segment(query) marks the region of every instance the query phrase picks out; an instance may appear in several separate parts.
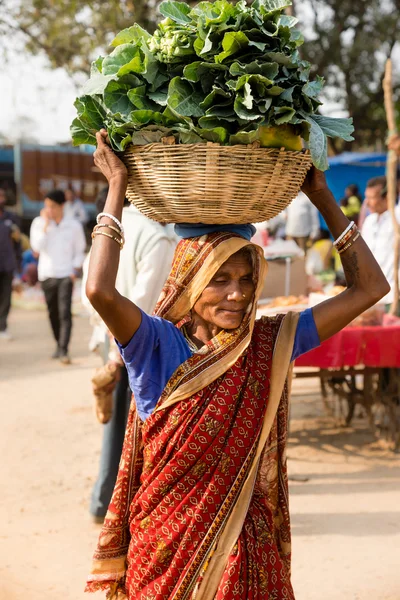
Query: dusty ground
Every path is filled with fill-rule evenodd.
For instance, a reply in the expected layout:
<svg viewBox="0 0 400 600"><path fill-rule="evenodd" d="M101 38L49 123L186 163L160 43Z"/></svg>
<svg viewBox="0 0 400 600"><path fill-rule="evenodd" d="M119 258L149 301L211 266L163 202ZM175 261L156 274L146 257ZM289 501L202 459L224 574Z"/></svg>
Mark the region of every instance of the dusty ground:
<svg viewBox="0 0 400 600"><path fill-rule="evenodd" d="M73 365L64 367L48 359L53 347L45 312L13 310L10 325L16 340L0 346L0 466L2 482L0 540L0 600L83 600L84 580L98 532L88 515L88 499L96 474L101 438L101 426L96 423L91 406L89 378L99 359L86 353L90 327L84 317L76 317L72 347ZM381 449L360 420L354 429L340 430L324 416L315 381L295 382L293 399L291 444L289 449L290 471L296 480L291 483L291 504L293 528L293 579L297 600L400 600L400 459Z"/></svg>

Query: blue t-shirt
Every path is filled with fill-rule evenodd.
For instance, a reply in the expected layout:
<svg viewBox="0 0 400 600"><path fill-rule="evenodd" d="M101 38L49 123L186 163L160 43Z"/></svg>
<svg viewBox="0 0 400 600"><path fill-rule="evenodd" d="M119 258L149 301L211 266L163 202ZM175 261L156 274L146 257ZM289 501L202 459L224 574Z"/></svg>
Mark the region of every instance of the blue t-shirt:
<svg viewBox="0 0 400 600"><path fill-rule="evenodd" d="M190 357L192 353L182 332L170 322L161 318L149 316L142 311L142 319L141 324L127 345L123 346L117 343L126 366L130 385L135 397L138 413L143 421L151 415L161 394L170 378L177 368ZM320 341L311 308L300 313L300 315L295 336L292 360L320 345Z"/></svg>

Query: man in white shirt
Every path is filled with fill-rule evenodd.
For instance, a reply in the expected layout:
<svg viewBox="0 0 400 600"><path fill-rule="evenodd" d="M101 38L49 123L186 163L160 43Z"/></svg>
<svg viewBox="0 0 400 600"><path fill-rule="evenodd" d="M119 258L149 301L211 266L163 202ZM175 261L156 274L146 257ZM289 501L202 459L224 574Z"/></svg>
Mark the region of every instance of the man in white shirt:
<svg viewBox="0 0 400 600"><path fill-rule="evenodd" d="M303 192L299 192L298 196L291 203L286 210L286 234L287 238L292 239L305 251L307 247L307 243L310 238L314 239L319 235L320 225L318 211L308 198Z"/></svg>
<svg viewBox="0 0 400 600"><path fill-rule="evenodd" d="M64 207L64 217L78 220L84 227L88 221L88 215L85 208L83 201L79 198L77 196L75 192L71 187L64 191L66 201Z"/></svg>
<svg viewBox="0 0 400 600"><path fill-rule="evenodd" d="M365 241L368 245L391 287L392 291L380 301L386 304L391 304L393 300L394 270L394 233L392 217L388 209L386 181L386 177L383 176L374 178L368 181L365 196L365 202L371 214L366 217L362 229L362 234ZM395 210L398 222L400 222L400 207L396 206Z"/></svg>
<svg viewBox="0 0 400 600"><path fill-rule="evenodd" d="M152 314L170 270L177 240L172 226L164 226L145 217L132 204L123 208L122 221L125 232L125 245L121 252L116 284L118 291L133 301L147 314ZM102 522L107 511L116 480L132 393L130 389L126 368L121 366L119 379L113 393L113 410L111 420L104 425L104 432L101 452L99 473L92 492L90 511L95 521ZM103 194L99 194L99 201L103 200L102 206L96 201L97 211L102 212L106 198L106 189ZM86 269L84 267L84 281Z"/></svg>
<svg viewBox="0 0 400 600"><path fill-rule="evenodd" d="M82 267L86 245L85 237L82 225L76 220L64 217L65 194L60 190L54 190L48 194L44 201L44 207L39 216L33 220L30 233L30 240L33 251L39 253L38 275L45 297L52 329L57 346L52 358L59 358L62 363L67 365L70 361L68 351L72 327L72 318L71 311L73 284Z"/></svg>

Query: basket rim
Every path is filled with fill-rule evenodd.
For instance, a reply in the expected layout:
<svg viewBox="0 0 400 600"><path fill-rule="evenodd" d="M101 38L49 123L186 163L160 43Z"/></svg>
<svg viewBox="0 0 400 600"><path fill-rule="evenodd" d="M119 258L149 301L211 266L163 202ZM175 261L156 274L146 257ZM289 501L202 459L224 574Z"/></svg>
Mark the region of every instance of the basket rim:
<svg viewBox="0 0 400 600"><path fill-rule="evenodd" d="M179 149L192 149L217 148L224 151L228 150L233 151L239 150L240 151L246 150L252 152L261 152L266 154L283 153L287 153L291 155L301 155L308 158L311 158L311 154L309 148L304 148L300 150L291 150L287 149L283 146L279 148L275 147L266 147L256 146L252 144L246 144L224 145L213 142L208 142L192 144L165 144L161 142L154 142L154 143L139 145L129 144L121 154L134 153L145 149L148 151L152 149L162 149L165 151L173 151Z"/></svg>

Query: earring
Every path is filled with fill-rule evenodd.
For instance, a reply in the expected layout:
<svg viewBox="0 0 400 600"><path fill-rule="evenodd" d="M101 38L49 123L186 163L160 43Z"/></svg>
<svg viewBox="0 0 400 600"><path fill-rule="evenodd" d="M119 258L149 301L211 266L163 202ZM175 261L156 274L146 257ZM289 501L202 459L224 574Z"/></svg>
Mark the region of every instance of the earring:
<svg viewBox="0 0 400 600"><path fill-rule="evenodd" d="M244 295L241 297L245 298L246 296L246 294L242 294Z"/></svg>

